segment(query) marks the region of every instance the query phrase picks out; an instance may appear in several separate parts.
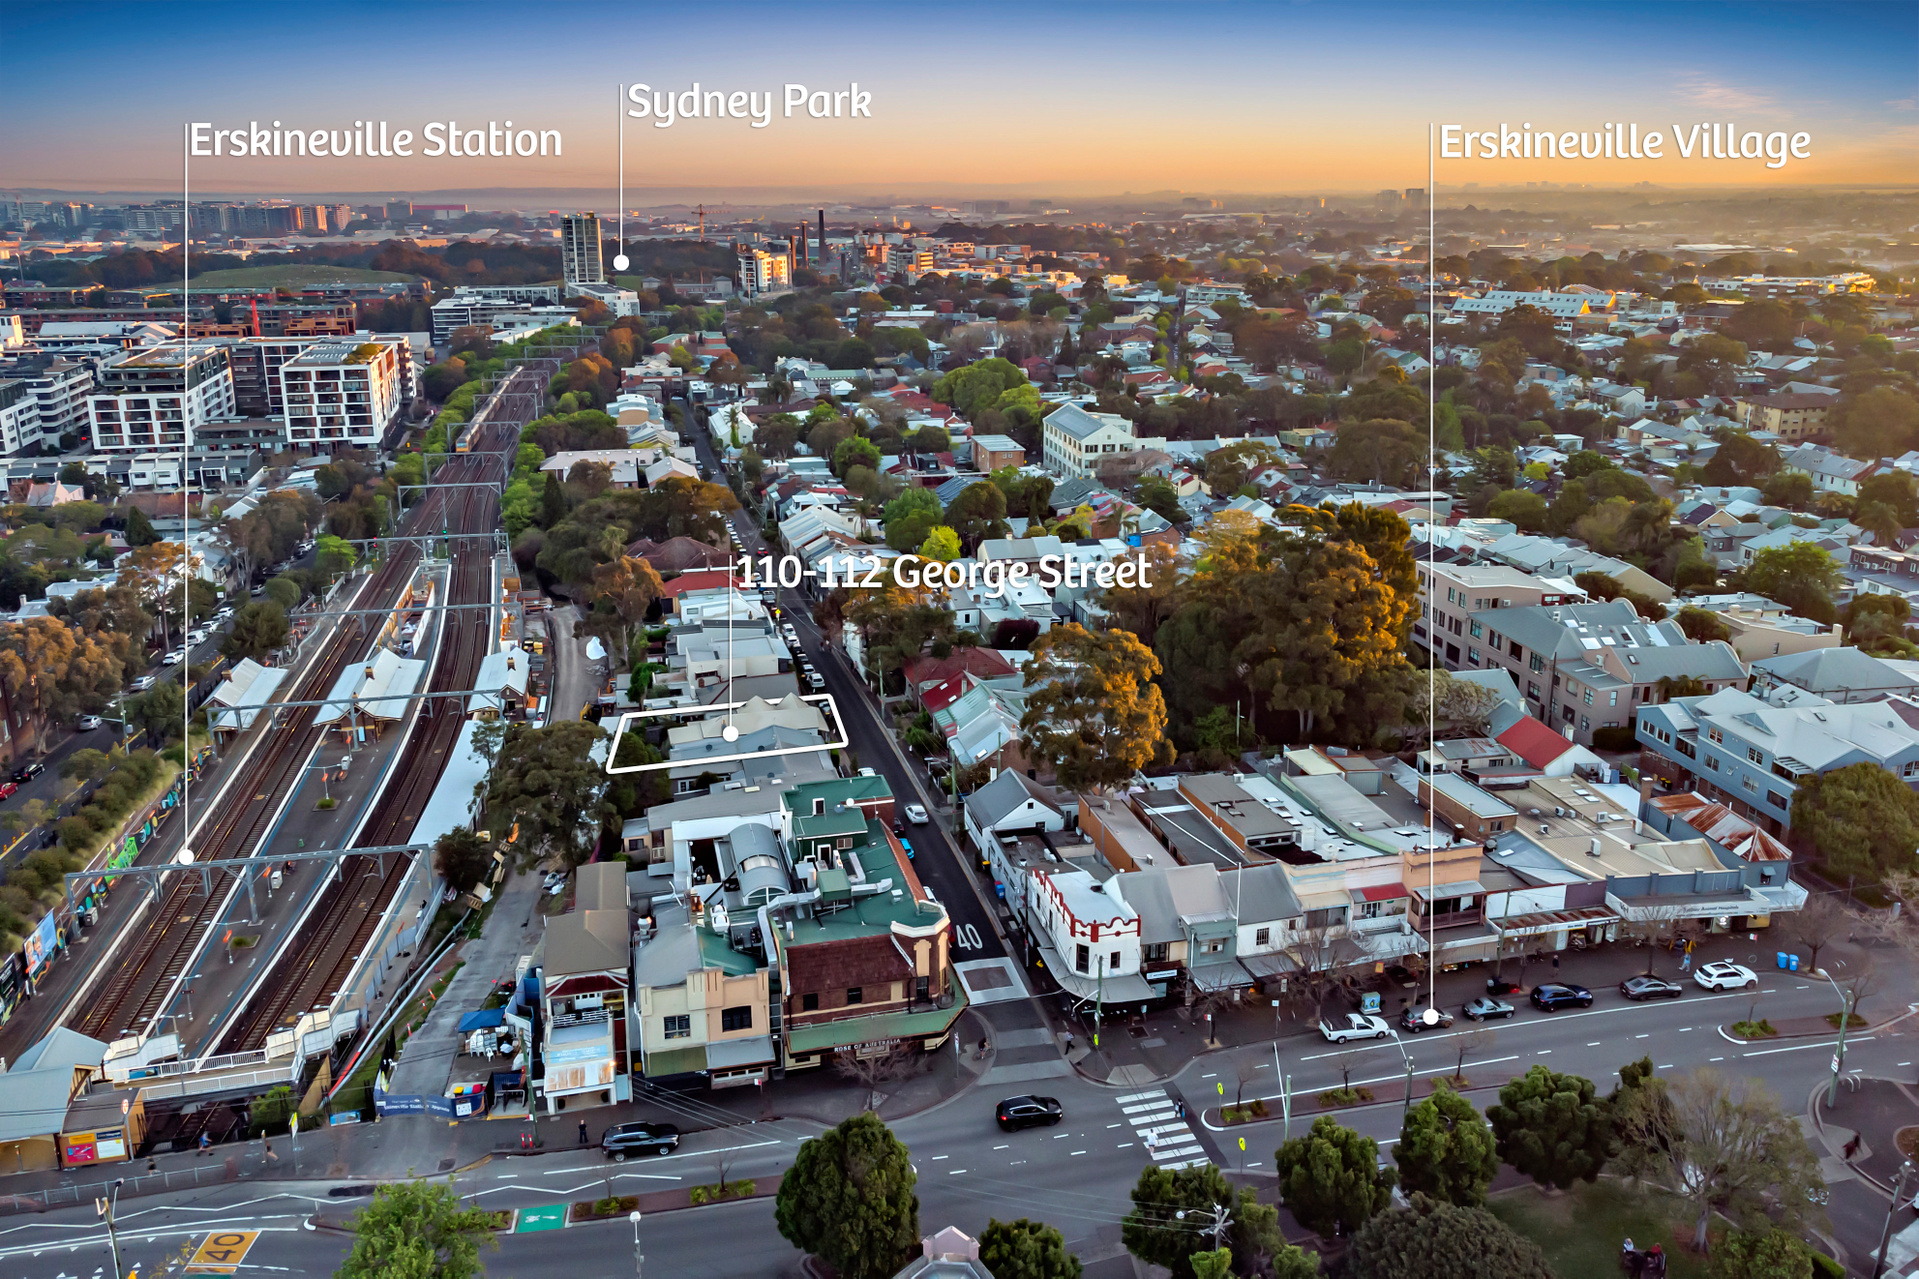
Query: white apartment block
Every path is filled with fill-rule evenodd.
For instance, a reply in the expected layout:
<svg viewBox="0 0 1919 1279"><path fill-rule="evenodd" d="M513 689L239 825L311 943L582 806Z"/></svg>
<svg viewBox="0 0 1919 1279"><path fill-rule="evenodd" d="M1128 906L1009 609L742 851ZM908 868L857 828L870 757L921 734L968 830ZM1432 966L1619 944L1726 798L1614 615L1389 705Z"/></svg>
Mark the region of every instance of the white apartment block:
<svg viewBox="0 0 1919 1279"><path fill-rule="evenodd" d="M1120 415L1092 412L1073 404L1066 404L1053 411L1043 421L1043 464L1056 474L1071 478L1094 478L1101 461L1164 442L1160 440L1143 440L1135 436L1132 422Z"/></svg>
<svg viewBox="0 0 1919 1279"><path fill-rule="evenodd" d="M740 286L743 293L753 295L786 288L790 285L790 259L784 251L774 252L752 247L742 247L738 254Z"/></svg>
<svg viewBox="0 0 1919 1279"><path fill-rule="evenodd" d="M459 329L472 326L491 328L501 316L527 315L531 309L530 303L509 298L488 296L463 291L434 303L430 309L432 342L442 355L450 353L445 349L453 333Z"/></svg>
<svg viewBox="0 0 1919 1279"><path fill-rule="evenodd" d="M12 455L28 447L37 446L42 438L42 431L38 400L23 380L0 380L0 453Z"/></svg>
<svg viewBox="0 0 1919 1279"><path fill-rule="evenodd" d="M596 213L563 214L561 226L563 281L568 288L583 284L604 283L600 224Z"/></svg>
<svg viewBox="0 0 1919 1279"><path fill-rule="evenodd" d="M94 449L107 453L145 452L185 446L189 432L209 421L236 417L236 407L227 347L219 342L176 340L126 353L100 368L97 390L86 399Z"/></svg>
<svg viewBox="0 0 1919 1279"><path fill-rule="evenodd" d="M352 338L318 342L279 368L286 440L291 449L324 452L354 448L379 448L383 435L404 404L405 366L411 360L404 340Z"/></svg>

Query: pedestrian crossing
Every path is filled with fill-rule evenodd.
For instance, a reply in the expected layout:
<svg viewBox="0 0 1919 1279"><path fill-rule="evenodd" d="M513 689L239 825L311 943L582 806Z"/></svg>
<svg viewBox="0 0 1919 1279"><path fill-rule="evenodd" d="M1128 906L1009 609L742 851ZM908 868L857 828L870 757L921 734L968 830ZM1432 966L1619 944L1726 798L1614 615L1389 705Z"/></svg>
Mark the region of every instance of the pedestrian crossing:
<svg viewBox="0 0 1919 1279"><path fill-rule="evenodd" d="M1161 1088L1118 1097L1117 1101L1125 1120L1139 1137L1143 1146L1158 1165L1170 1169L1180 1169L1210 1162L1188 1122L1180 1117L1180 1105Z"/></svg>

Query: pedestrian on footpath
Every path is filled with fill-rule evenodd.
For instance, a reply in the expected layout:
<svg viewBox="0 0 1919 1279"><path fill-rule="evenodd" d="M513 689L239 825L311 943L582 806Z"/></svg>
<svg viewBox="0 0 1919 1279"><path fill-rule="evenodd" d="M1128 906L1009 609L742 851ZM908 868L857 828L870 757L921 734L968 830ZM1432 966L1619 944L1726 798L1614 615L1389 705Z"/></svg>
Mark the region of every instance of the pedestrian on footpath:
<svg viewBox="0 0 1919 1279"><path fill-rule="evenodd" d="M274 1152L270 1141L264 1142L264 1157L266 1161L278 1163L278 1157Z"/></svg>
<svg viewBox="0 0 1919 1279"><path fill-rule="evenodd" d="M578 1145L584 1147L589 1144L588 1137L588 1128L586 1123L582 1118L578 1125Z"/></svg>
<svg viewBox="0 0 1919 1279"><path fill-rule="evenodd" d="M205 1156L209 1154L211 1143L210 1135L203 1130L199 1136L198 1141L198 1150L200 1155Z"/></svg>
<svg viewBox="0 0 1919 1279"><path fill-rule="evenodd" d="M1552 968L1556 974L1560 968L1560 957L1558 953L1555 953L1552 958Z"/></svg>
<svg viewBox="0 0 1919 1279"><path fill-rule="evenodd" d="M1071 1031L1064 1032L1065 1050L1069 1055L1075 1045L1075 1036Z"/></svg>

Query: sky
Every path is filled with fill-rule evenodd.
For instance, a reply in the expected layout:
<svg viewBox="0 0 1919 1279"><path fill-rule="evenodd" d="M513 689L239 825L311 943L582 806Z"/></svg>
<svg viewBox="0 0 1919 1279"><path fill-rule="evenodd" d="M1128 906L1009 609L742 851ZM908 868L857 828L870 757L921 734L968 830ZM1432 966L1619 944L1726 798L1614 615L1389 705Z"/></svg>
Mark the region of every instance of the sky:
<svg viewBox="0 0 1919 1279"><path fill-rule="evenodd" d="M7 127L0 134L0 190L179 191L184 122L345 129L364 118L415 131L434 120L560 130L565 154L548 158L202 158L192 162L195 191L272 194L615 186L622 85L782 93L786 84L871 93L871 119L682 120L668 129L629 118L624 145L628 189L686 195L753 188L824 194L1066 198L1123 192L1308 193L1426 186L1432 124L1592 131L1612 120L1665 130L1709 118L1756 131L1809 132L1811 157L1774 172L1755 162L1440 160L1436 185L1555 183L1701 185L1912 183L1919 151L1919 0L1866 3L1689 0L1377 3L876 3L843 0L679 6L620 3L279 3L268 0L55 3L9 0L0 7L0 66L7 67Z"/></svg>

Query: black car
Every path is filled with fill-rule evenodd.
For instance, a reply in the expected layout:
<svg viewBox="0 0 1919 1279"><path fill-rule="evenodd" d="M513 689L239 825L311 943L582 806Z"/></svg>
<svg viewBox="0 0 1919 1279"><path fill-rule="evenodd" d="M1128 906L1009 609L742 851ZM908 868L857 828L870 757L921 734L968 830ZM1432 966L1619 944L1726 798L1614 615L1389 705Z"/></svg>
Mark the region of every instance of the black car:
<svg viewBox="0 0 1919 1279"><path fill-rule="evenodd" d="M24 783L37 776L45 770L46 764L41 761L34 761L22 765L14 770L11 780L17 783Z"/></svg>
<svg viewBox="0 0 1919 1279"><path fill-rule="evenodd" d="M1000 1128L1008 1132L1027 1127L1056 1125L1063 1116L1063 1105L1055 1098L1032 1095L1005 1098L997 1106L996 1119Z"/></svg>
<svg viewBox="0 0 1919 1279"><path fill-rule="evenodd" d="M1683 992L1683 986L1649 975L1639 975L1621 982L1619 988L1622 995L1633 1000L1641 1000L1653 998L1678 998Z"/></svg>
<svg viewBox="0 0 1919 1279"><path fill-rule="evenodd" d="M603 1154L617 1163L636 1155L661 1155L672 1152L680 1143L680 1132L676 1125L663 1123L631 1122L608 1127L603 1134L600 1142Z"/></svg>
<svg viewBox="0 0 1919 1279"><path fill-rule="evenodd" d="M1530 994L1531 1003L1540 1010L1553 1011L1567 1007L1590 1008L1595 998L1590 989L1572 983L1546 983L1535 987Z"/></svg>

